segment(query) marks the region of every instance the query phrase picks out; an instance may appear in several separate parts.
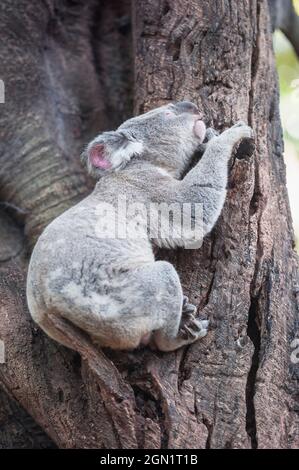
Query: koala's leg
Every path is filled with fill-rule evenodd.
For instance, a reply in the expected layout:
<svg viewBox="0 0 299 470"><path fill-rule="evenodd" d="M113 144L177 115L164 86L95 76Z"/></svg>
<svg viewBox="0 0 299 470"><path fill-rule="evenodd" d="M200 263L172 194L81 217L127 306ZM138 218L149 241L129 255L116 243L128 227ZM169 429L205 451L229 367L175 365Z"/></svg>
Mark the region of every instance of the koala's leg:
<svg viewBox="0 0 299 470"><path fill-rule="evenodd" d="M83 357L88 358L89 353L94 349L94 346L85 332L80 329L75 325L61 316L55 315L46 315L43 320L39 325L47 334L51 338L66 347L74 350L80 353Z"/></svg>
<svg viewBox="0 0 299 470"><path fill-rule="evenodd" d="M173 351L185 345L190 344L203 337L207 334L208 321L195 319L194 315L196 307L188 302L188 298L183 296L182 289L179 277L174 267L170 263L163 261L156 261L153 265L149 265L136 272L138 278L140 283L140 291L143 301L142 311L146 313L145 317L150 317L152 321L151 329L152 335L150 344L162 351Z"/></svg>
<svg viewBox="0 0 299 470"><path fill-rule="evenodd" d="M148 332L151 333L151 337L150 344L162 351L173 351L187 344L192 343L207 334L208 320L201 321L194 318L196 307L188 302L187 297L183 296L181 283L178 275L173 265L165 261L157 261L135 271L133 279L137 291L136 296L140 302L139 308L134 307L135 300L133 298L131 307L133 316L138 312L142 317L142 322L146 323L149 318L150 322L150 328Z"/></svg>
<svg viewBox="0 0 299 470"><path fill-rule="evenodd" d="M121 301L120 315L113 326L113 339L117 338L115 344L125 345L131 349L143 344L145 336L150 344L162 351L171 351L193 342L207 334L208 322L196 320L194 316L195 308L183 294L180 279L173 265L164 261L156 261L126 273L127 286L123 285L121 291L117 291ZM129 337L131 342L127 342Z"/></svg>
<svg viewBox="0 0 299 470"><path fill-rule="evenodd" d="M75 347L63 332L63 328L57 328L56 324L60 318L68 322L69 326L73 325L89 335L99 346L115 349L133 349L149 341L162 351L170 351L191 343L204 336L207 332L207 321L200 321L195 319L193 314L195 308L184 299L179 277L175 269L169 262L158 261L136 268L116 277L111 282L109 293L104 296L101 306L101 295L94 291L87 291L81 302L80 298L81 286L76 289L77 294L75 300L72 295L67 295L68 289L52 291L50 304L45 320L39 322L40 326L53 338L65 345L78 350L79 341Z"/></svg>

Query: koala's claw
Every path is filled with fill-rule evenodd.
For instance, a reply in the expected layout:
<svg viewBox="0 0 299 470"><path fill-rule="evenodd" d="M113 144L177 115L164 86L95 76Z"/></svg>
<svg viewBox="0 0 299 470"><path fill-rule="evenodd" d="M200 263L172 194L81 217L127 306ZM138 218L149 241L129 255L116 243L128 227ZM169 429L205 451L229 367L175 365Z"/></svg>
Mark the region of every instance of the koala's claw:
<svg viewBox="0 0 299 470"><path fill-rule="evenodd" d="M180 329L180 336L187 340L188 339L194 339L194 341L197 337L196 333L192 330L190 326L184 325L185 326Z"/></svg>
<svg viewBox="0 0 299 470"><path fill-rule="evenodd" d="M239 121L230 129L235 129L238 133L239 134L239 138L253 138L253 131L251 127L247 125L244 121Z"/></svg>
<svg viewBox="0 0 299 470"><path fill-rule="evenodd" d="M238 121L234 126L231 126L234 128L246 126L247 128L247 124L243 121L242 120Z"/></svg>
<svg viewBox="0 0 299 470"><path fill-rule="evenodd" d="M242 122L239 122L234 126L228 129L222 134L221 134L220 138L226 140L232 144L235 145L239 142L244 139L252 139L254 135L251 127L247 125Z"/></svg>
<svg viewBox="0 0 299 470"><path fill-rule="evenodd" d="M183 325L181 327L179 331L179 335L185 339L188 340L195 340L203 337L206 336L208 329L209 321L207 320L199 320L194 317L193 316L193 320L188 321Z"/></svg>
<svg viewBox="0 0 299 470"><path fill-rule="evenodd" d="M201 326L201 328L207 330L209 325L209 320L198 320Z"/></svg>
<svg viewBox="0 0 299 470"><path fill-rule="evenodd" d="M197 309L197 307L189 302L189 300L187 296L185 296L183 297L182 316L185 318L194 318L194 315Z"/></svg>

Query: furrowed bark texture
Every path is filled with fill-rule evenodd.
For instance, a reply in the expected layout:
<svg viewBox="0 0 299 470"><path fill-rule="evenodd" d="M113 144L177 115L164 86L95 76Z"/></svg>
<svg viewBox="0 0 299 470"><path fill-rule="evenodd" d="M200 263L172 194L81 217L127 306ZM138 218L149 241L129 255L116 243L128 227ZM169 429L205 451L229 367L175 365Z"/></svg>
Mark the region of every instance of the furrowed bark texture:
<svg viewBox="0 0 299 470"><path fill-rule="evenodd" d="M168 446L197 445L215 448L222 447L280 447L298 445L298 424L296 412L296 377L290 361L290 339L296 334L297 304L294 288L297 282L297 265L294 258L292 231L285 182L285 173L282 155L282 139L279 119L277 85L266 1L240 2L186 2L138 1L135 6L136 90L136 113L172 99L189 99L195 101L204 112L208 121L216 128L227 127L238 119L249 121L256 134L256 151L253 159L235 161L231 172L228 199L216 229L198 252L178 252L169 256L180 272L186 294L213 319L214 328L207 338L189 348L175 368L178 377L177 388L180 398L171 418L181 429L175 434L175 425L169 428ZM164 371L161 387L168 391L169 374ZM168 410L174 410L175 394L168 398ZM195 432L190 426L190 417L194 419Z"/></svg>
<svg viewBox="0 0 299 470"><path fill-rule="evenodd" d="M290 448L299 446L298 399L298 366L291 362L291 343L298 332L298 277L282 154L283 147L278 108L277 80L273 55L267 0L237 1L133 0L132 14L128 2L107 1L101 2L48 2L1 2L1 39L5 38L5 48L0 51L9 100L2 108L0 117L1 199L7 203L0 215L0 339L5 343L6 363L0 366L0 383L11 400L17 401L50 438L49 445L91 448ZM159 256L174 263L180 274L186 294L211 321L211 330L207 337L191 346L168 355L147 350L130 353L92 351L82 357L50 340L30 321L24 294L27 243L32 244L44 226L65 208L70 206L88 190L90 184L78 162L79 149L94 132L117 125L130 114L132 99L132 57L135 71L135 112L139 113L172 100L191 99L203 110L207 123L222 130L240 119L247 120L256 132L256 151L252 158L234 159L231 167L228 197L219 222L200 250L161 251ZM23 35L16 25L15 11L22 11ZM10 446L23 446L12 431ZM9 415L10 406L4 406L4 417ZM0 433L0 445L5 446L5 439ZM133 27L133 42L130 33L130 20Z"/></svg>
<svg viewBox="0 0 299 470"><path fill-rule="evenodd" d="M13 449L17 448L22 449L50 449L55 448L55 446L44 432L26 412L13 400L9 399L7 395L0 389L0 449Z"/></svg>

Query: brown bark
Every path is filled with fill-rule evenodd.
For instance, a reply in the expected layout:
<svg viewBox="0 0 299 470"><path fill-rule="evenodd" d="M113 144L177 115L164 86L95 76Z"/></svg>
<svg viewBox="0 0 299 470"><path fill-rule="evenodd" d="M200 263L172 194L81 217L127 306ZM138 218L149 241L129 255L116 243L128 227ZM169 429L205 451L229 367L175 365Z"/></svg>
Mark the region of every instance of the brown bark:
<svg viewBox="0 0 299 470"><path fill-rule="evenodd" d="M0 449L51 449L55 448L55 446L44 432L26 412L13 400L9 399L7 395L0 389Z"/></svg>
<svg viewBox="0 0 299 470"><path fill-rule="evenodd" d="M282 154L283 147L278 109L277 81L273 57L267 0L237 1L134 0L132 18L134 51L130 53L130 10L128 2L75 2L44 2L1 2L1 40L6 46L0 53L9 102L5 104L0 118L1 198L19 209L0 212L0 337L6 346L6 363L0 366L0 384L33 418L59 447L137 448L203 448L298 447L298 368L290 360L290 343L297 333L298 315L297 283L298 277ZM44 226L64 209L72 204L88 190L89 183L77 159L79 149L94 131L116 125L129 115L133 90L130 74L131 54L135 64L135 111L140 112L170 100L189 99L197 103L204 112L207 122L222 130L239 119L248 120L256 132L256 151L253 159L234 159L230 174L229 194L220 221L199 251L161 252L159 256L170 259L178 269L187 295L212 321L211 331L205 339L171 354L154 353L147 350L130 353L101 352L85 348L85 336L76 335L82 357L47 338L30 320L25 301L26 241L32 244ZM21 35L12 25L13 12L21 7L25 33Z"/></svg>

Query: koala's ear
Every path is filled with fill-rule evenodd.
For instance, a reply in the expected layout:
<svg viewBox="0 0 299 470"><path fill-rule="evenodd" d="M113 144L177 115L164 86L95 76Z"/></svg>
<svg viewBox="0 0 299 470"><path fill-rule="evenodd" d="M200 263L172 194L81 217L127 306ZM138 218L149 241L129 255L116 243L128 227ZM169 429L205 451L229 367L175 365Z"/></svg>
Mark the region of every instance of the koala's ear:
<svg viewBox="0 0 299 470"><path fill-rule="evenodd" d="M88 146L86 150L83 154L83 158L87 159L87 164L88 168L91 173L102 173L111 170L117 170L123 168L130 159L134 156L138 156L142 153L143 147L142 143L133 139L132 137L127 135L122 131L116 131L114 132L105 132L93 140Z"/></svg>

